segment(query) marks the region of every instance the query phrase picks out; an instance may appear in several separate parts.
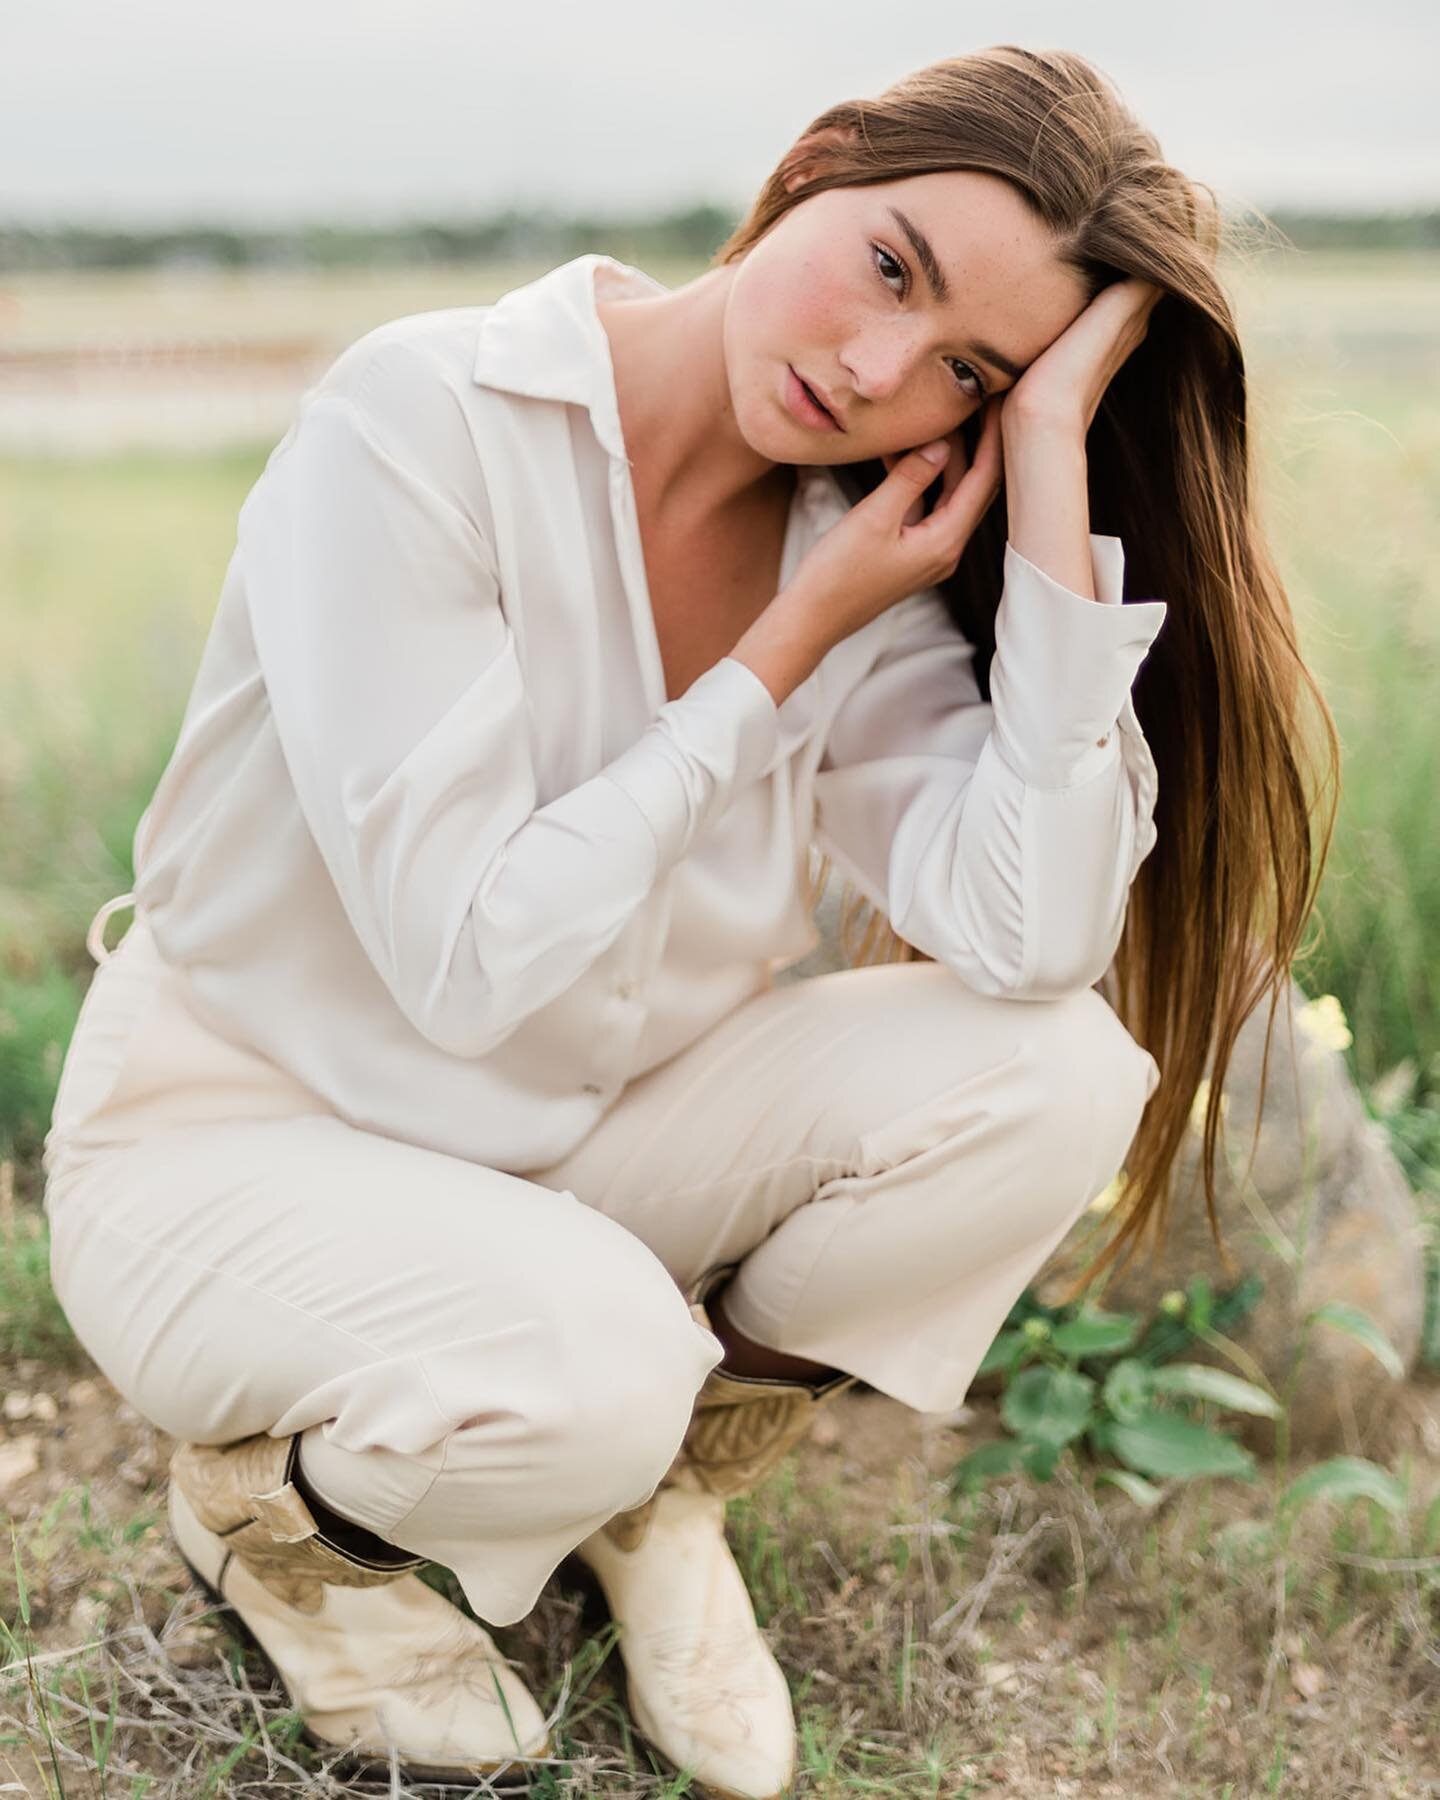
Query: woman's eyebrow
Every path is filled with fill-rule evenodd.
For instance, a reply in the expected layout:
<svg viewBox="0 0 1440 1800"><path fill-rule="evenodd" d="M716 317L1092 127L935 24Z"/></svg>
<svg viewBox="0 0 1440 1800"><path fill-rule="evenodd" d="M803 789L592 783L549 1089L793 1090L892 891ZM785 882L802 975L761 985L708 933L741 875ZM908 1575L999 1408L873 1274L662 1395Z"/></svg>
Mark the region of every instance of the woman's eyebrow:
<svg viewBox="0 0 1440 1800"><path fill-rule="evenodd" d="M937 303L946 304L951 299L952 290L927 237L899 208L892 205L887 208L908 240ZM988 344L975 340L970 347L975 356L1003 372L1017 382L1025 371L1012 358Z"/></svg>

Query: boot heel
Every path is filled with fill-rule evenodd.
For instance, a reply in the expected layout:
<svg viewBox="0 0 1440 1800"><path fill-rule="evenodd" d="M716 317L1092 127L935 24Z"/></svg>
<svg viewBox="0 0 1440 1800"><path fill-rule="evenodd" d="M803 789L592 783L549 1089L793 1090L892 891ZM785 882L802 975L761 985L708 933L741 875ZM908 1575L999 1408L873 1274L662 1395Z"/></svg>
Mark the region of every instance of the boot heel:
<svg viewBox="0 0 1440 1800"><path fill-rule="evenodd" d="M182 1551L177 1548L176 1553L191 1578L192 1584L205 1595L216 1612L223 1615L224 1627L236 1636L246 1648L254 1651L279 1680L279 1672L238 1610L211 1581L202 1574Z"/></svg>
<svg viewBox="0 0 1440 1800"><path fill-rule="evenodd" d="M177 1552L193 1583L211 1602L215 1611L223 1615L224 1626L246 1650L254 1654L285 1696L291 1710L300 1711L294 1695L280 1670L236 1607L201 1573L183 1552ZM329 1768L343 1779L358 1779L379 1765L362 1753L342 1753L336 1757L336 1745L313 1730L302 1718L299 1737L308 1748L320 1755L331 1757Z"/></svg>
<svg viewBox="0 0 1440 1800"><path fill-rule="evenodd" d="M234 1614L234 1609L224 1597L222 1592L201 1573L183 1552L177 1550L177 1555L190 1576L193 1584L201 1590L214 1604L217 1609Z"/></svg>

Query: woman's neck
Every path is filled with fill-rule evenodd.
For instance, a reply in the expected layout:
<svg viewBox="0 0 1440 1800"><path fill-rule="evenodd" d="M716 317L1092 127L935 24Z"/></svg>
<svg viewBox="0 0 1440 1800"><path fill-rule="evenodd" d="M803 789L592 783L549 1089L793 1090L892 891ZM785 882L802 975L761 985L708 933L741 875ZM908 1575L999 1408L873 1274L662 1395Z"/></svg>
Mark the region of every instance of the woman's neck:
<svg viewBox="0 0 1440 1800"><path fill-rule="evenodd" d="M683 287L662 295L618 293L611 273L602 266L596 270L597 313L610 345L622 431L637 490L651 507L664 506L669 521L696 525L739 510L747 511L779 489L794 490L794 469L760 456L739 433L734 416L723 354L723 315L733 270L727 267L709 270Z"/></svg>

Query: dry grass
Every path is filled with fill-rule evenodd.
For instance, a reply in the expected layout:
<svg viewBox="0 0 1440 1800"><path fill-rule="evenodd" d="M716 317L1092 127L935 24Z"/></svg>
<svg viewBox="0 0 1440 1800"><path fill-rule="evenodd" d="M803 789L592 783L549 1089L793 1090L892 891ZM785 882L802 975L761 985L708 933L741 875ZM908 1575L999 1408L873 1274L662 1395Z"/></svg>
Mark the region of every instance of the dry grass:
<svg viewBox="0 0 1440 1800"><path fill-rule="evenodd" d="M1274 1532L1270 1489L1216 1481L1176 1485L1152 1516L1065 1468L1054 1484L1007 1481L971 1499L952 1497L945 1477L959 1455L997 1429L988 1402L943 1419L916 1415L878 1395L852 1395L753 1499L732 1504L731 1536L766 1629L792 1679L803 1743L802 1795L951 1795L1422 1796L1440 1792L1440 1557L1366 1509L1303 1514L1292 1533ZM0 1794L149 1797L481 1793L407 1781L341 1782L299 1737L300 1722L262 1659L241 1647L180 1565L162 1522L168 1441L94 1377L65 1386L16 1512L15 1539L33 1625L33 1668L14 1658L0 1681ZM564 1568L532 1614L497 1637L556 1720L557 1760L533 1773L531 1794L661 1796L684 1791L635 1741L624 1710L613 1631ZM1414 1451L1413 1522L1432 1504L1440 1449L1440 1384L1406 1390ZM18 1619L16 1579L0 1577L0 1614ZM434 1567L426 1578L463 1606L452 1576ZM31 1393L44 1364L13 1371L17 1390Z"/></svg>

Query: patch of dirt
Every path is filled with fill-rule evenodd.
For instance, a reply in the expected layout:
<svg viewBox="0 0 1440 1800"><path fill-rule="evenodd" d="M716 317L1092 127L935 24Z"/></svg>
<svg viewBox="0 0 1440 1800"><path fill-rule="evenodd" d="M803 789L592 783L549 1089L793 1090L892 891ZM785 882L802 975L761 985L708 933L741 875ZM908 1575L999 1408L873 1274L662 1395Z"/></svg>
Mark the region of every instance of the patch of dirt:
<svg viewBox="0 0 1440 1800"><path fill-rule="evenodd" d="M1154 1796L1440 1797L1440 1587L1422 1571L1388 1572L1402 1546L1373 1538L1368 1514L1319 1511L1280 1561L1224 1546L1229 1530L1273 1517L1271 1480L1180 1484L1147 1516L1119 1491L1063 1467L1054 1482L1002 1481L969 1501L950 1495L947 1476L963 1454L1000 1431L994 1399L974 1396L951 1415L922 1415L864 1390L842 1395L759 1494L732 1507L730 1536L765 1629L791 1679L819 1767L800 1792L809 1795ZM115 1767L156 1776L150 1800L188 1800L187 1761L240 1743L255 1718L283 1718L286 1699L190 1586L163 1524L169 1440L120 1399L99 1372L63 1377L32 1361L4 1370L0 1495L17 1527L38 1652L64 1658L90 1645L92 1695L120 1668L125 1702ZM664 1786L629 1738L614 1655L590 1678L570 1775L554 1794L657 1800ZM531 1615L495 1636L548 1706L568 1673L592 1661L597 1621L562 1568ZM1422 1506L1440 1483L1440 1383L1421 1380L1396 1390ZM0 1694L0 1792L47 1792L4 1737L25 1703ZM283 1769L273 1779L215 1788L216 1795L373 1792ZM75 1698L69 1743L83 1762L89 1732ZM14 1570L0 1574L1 1617L16 1619ZM452 1576L432 1570L440 1590L463 1605ZM3 1491L5 1456L22 1468Z"/></svg>

